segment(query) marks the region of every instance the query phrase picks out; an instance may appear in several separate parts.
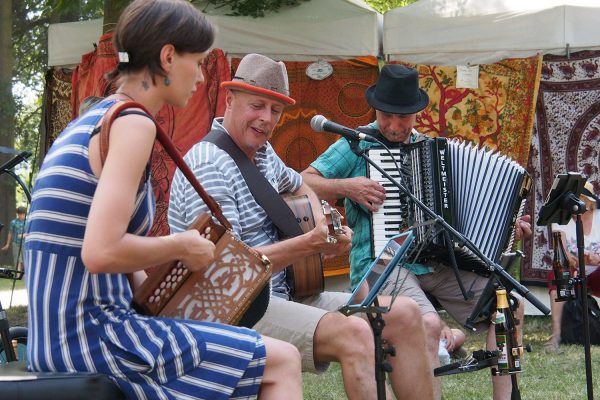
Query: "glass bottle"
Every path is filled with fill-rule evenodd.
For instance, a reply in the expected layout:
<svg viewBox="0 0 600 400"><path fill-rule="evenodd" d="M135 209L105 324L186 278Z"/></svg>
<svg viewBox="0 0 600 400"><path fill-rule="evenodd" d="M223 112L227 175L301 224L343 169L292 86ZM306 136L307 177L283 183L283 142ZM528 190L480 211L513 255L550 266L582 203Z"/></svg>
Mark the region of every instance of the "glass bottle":
<svg viewBox="0 0 600 400"><path fill-rule="evenodd" d="M520 360L522 349L518 344L516 334L516 324L511 310L509 304L506 290L502 288L496 289L497 308L495 322L495 328L496 344L498 352L498 371L500 375L521 371Z"/></svg>
<svg viewBox="0 0 600 400"><path fill-rule="evenodd" d="M571 267L560 232L553 232L553 245L554 251L553 264L553 268L555 276L555 283L557 287L557 296L556 301L564 301L574 296L574 287L568 283L571 276Z"/></svg>

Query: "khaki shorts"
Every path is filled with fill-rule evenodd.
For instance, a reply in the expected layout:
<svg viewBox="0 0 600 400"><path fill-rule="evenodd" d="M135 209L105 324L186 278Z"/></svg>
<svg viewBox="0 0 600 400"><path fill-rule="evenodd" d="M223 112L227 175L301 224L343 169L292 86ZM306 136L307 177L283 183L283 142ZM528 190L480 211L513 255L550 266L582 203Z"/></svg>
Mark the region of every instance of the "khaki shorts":
<svg viewBox="0 0 600 400"><path fill-rule="evenodd" d="M324 292L318 295L305 298L298 302L290 301L272 296L265 315L253 328L261 334L290 343L297 347L302 357L302 372L321 373L328 369L329 363L322 363L316 364L314 358L314 344L313 339L318 323L325 314L336 310L347 302L350 297L350 293L334 292Z"/></svg>
<svg viewBox="0 0 600 400"><path fill-rule="evenodd" d="M431 263L432 272L418 276L404 268L396 268L384 285L382 294L390 295L395 292L399 295L407 296L416 301L420 308L422 314L437 312L425 292L434 297L447 312L458 322L462 325L466 322L490 279L476 274L470 271L458 270L466 291L472 291L474 296L468 300L464 299L452 268L439 263ZM489 326L489 321L482 321L474 325L478 332L485 332Z"/></svg>

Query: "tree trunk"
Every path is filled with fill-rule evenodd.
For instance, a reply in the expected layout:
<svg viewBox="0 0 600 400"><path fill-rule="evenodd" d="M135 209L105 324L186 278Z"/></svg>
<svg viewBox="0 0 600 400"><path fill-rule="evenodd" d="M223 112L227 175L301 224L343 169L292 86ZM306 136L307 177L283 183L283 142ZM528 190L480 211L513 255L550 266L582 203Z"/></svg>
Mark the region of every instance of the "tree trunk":
<svg viewBox="0 0 600 400"><path fill-rule="evenodd" d="M117 22L119 17L123 11L132 0L105 0L104 5L104 14L103 33L111 32L114 28Z"/></svg>
<svg viewBox="0 0 600 400"><path fill-rule="evenodd" d="M14 148L15 107L14 100L12 93L12 80L14 64L14 59L12 49L12 30L13 26L12 13L12 1L0 1L0 146L5 146L9 148ZM15 181L10 177L0 171L0 223L7 227L15 216ZM14 155L10 155L0 153L0 163L4 163ZM0 235L0 244L4 245L6 236L5 229ZM0 260L3 264L12 259L4 256Z"/></svg>

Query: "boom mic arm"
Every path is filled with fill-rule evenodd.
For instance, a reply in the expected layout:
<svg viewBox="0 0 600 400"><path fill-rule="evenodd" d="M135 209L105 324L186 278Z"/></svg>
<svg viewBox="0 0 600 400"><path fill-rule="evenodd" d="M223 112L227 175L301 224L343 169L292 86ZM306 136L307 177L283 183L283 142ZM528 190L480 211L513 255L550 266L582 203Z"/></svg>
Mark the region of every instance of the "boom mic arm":
<svg viewBox="0 0 600 400"><path fill-rule="evenodd" d="M33 154L29 151L22 151L10 160L0 166L0 171L6 171L10 170L19 164L24 161L32 155Z"/></svg>

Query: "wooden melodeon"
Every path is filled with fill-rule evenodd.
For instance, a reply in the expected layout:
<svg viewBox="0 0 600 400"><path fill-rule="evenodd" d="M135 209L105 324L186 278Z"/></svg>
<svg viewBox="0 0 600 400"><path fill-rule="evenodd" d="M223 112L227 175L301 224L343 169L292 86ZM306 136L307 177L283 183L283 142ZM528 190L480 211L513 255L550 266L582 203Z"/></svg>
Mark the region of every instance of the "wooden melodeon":
<svg viewBox="0 0 600 400"><path fill-rule="evenodd" d="M215 261L204 271L192 272L180 261L159 266L142 284L135 294L133 300L134 307L143 314L161 316L179 319L199 320L237 325L248 310L254 314L254 323L263 315L270 295L269 284L271 276L271 265L268 259L247 246L222 226L213 222L210 214L204 213L197 218L189 229L196 229L205 237L216 244ZM261 309L251 307L259 295L261 297L267 296L266 301L257 301Z"/></svg>

